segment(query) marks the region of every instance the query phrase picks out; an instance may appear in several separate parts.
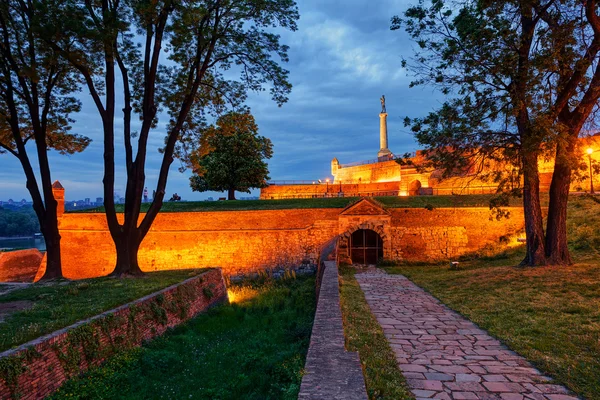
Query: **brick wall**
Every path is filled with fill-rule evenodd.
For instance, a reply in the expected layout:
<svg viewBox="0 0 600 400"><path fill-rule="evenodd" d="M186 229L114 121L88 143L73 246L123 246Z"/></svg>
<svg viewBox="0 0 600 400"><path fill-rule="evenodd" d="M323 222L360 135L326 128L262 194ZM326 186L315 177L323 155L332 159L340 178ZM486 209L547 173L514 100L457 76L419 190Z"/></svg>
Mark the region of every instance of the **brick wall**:
<svg viewBox="0 0 600 400"><path fill-rule="evenodd" d="M43 257L42 253L36 249L29 249L25 250L21 250L8 252L0 252L0 282L31 282L35 276Z"/></svg>
<svg viewBox="0 0 600 400"><path fill-rule="evenodd" d="M399 181L401 165L392 160L370 164L341 168L334 172L335 182L342 181L356 181L360 180L366 182L391 181Z"/></svg>
<svg viewBox="0 0 600 400"><path fill-rule="evenodd" d="M128 304L83 321L0 354L0 399L18 398L22 400L39 399L46 397L60 387L65 380L86 370L92 365L97 365L120 349L136 346L140 346L142 342L163 334L167 328L176 326L212 306L227 301L227 292L220 269L215 269Z"/></svg>
<svg viewBox="0 0 600 400"><path fill-rule="evenodd" d="M344 197L370 196L387 195L398 195L401 186L399 182L359 183L348 184L336 182L336 183L308 185L271 185L261 190L260 198L265 200L295 198L332 197L338 196L339 192L343 192Z"/></svg>
<svg viewBox="0 0 600 400"><path fill-rule="evenodd" d="M314 264L323 245L336 236L364 223L379 227L377 231L384 236L384 257L392 259L425 260L448 258L476 250L492 243L497 243L500 237L514 233L523 227L523 214L520 208L511 208L512 218L500 221L490 219L490 212L488 208L426 209L407 208L403 209L388 209L386 216L364 215L340 215L343 209L294 209L286 210L178 213L161 213L143 242L139 254L140 267L145 271L219 266L227 276L281 266L298 266L305 258ZM68 279L79 279L106 275L112 272L116 259L114 246L103 214L67 214L61 220L63 272Z"/></svg>
<svg viewBox="0 0 600 400"><path fill-rule="evenodd" d="M504 209L510 212L510 218L497 220L491 216L489 208L485 207L474 207L472 208L441 208L430 211L425 209L389 209L392 216L391 227L402 227L407 229L398 231L398 235L408 233L420 235L423 239L432 242L423 235L434 235L439 239L439 248L446 247L446 243L450 243L456 250L451 250L449 254L456 255L476 251L489 244L498 243L500 237L513 234L524 228L524 216L523 209L518 207L508 207ZM400 237L398 243L403 242Z"/></svg>
<svg viewBox="0 0 600 400"><path fill-rule="evenodd" d="M160 213L142 244L138 257L142 270L151 271L219 266L228 275L260 270L268 267L298 265L306 257L315 264L320 247L337 234L337 215L340 209L299 209L291 210L178 213ZM66 213L60 221L63 269L64 276L73 280L107 275L113 270L116 260L115 249L106 224L104 214Z"/></svg>

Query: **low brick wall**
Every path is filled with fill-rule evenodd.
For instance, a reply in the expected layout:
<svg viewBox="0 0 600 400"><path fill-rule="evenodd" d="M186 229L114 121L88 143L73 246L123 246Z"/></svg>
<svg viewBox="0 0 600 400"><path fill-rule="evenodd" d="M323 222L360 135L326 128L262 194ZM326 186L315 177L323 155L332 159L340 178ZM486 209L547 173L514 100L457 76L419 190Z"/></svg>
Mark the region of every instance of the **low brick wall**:
<svg viewBox="0 0 600 400"><path fill-rule="evenodd" d="M0 399L42 399L55 391L68 379L85 371L91 366L98 365L121 349L140 346L143 342L163 334L170 327L176 326L213 306L227 301L228 297L221 270L214 269L117 308L80 322L0 354Z"/></svg>
<svg viewBox="0 0 600 400"><path fill-rule="evenodd" d="M40 266L43 255L38 249L28 249L26 250L22 250L6 252L0 252L0 282L32 282Z"/></svg>

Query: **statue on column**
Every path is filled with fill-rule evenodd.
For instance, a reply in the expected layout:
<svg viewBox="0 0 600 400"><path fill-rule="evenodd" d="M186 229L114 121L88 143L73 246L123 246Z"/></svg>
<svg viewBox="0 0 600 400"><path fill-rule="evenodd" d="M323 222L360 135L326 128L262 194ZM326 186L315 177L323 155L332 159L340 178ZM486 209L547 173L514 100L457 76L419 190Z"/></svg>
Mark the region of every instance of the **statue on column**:
<svg viewBox="0 0 600 400"><path fill-rule="evenodd" d="M382 108L381 114L382 113L386 113L385 96L386 95L382 95L380 99L381 104Z"/></svg>

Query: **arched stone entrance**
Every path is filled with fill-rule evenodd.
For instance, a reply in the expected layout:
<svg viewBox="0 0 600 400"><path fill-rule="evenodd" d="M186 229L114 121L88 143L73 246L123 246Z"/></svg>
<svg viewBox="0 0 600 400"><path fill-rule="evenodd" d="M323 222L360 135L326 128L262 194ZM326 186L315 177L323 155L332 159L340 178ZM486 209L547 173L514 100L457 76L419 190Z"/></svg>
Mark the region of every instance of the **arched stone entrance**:
<svg viewBox="0 0 600 400"><path fill-rule="evenodd" d="M382 259L384 254L383 249L383 241L380 235L376 232L370 229L358 229L351 234L349 242L349 253L353 263L360 264L377 264L378 260Z"/></svg>
<svg viewBox="0 0 600 400"><path fill-rule="evenodd" d="M422 186L421 182L418 180L414 180L409 184L408 191L410 196L415 196L420 194L420 190Z"/></svg>

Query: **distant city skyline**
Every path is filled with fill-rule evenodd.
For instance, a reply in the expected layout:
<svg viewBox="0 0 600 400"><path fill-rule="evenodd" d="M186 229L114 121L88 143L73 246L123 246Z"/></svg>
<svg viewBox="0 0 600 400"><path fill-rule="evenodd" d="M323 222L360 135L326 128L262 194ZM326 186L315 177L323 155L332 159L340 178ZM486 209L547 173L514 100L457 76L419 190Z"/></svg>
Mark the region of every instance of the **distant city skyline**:
<svg viewBox="0 0 600 400"><path fill-rule="evenodd" d="M409 88L410 78L401 66L401 57L410 58L414 45L404 32L389 30L391 17L402 13L414 1L384 0L375 3L353 0L304 0L298 3L300 18L297 32L281 32L282 43L289 45L289 63L283 66L290 71L290 81L294 86L289 101L280 108L270 100L268 92L250 95L248 102L259 128L259 134L272 139L275 155L268 161L271 180L315 180L330 177L330 161L336 156L341 164L375 158L379 149L379 128L380 96L385 95L388 115L389 149L397 155L417 149L413 137L403 125L403 117L420 117L440 105L439 97L432 88ZM77 94L83 104L81 112L73 115L73 132L89 136L93 141L84 153L67 156L50 153L52 180L59 180L65 189L65 197L69 199L95 198L102 196L103 140L97 113L87 91ZM21 166L15 157L5 154L0 156L0 196L4 198L30 198ZM198 200L222 197L218 192L193 193L189 185L190 170L179 174L177 160L170 170L165 199L176 193L185 200ZM156 185L161 156L157 149L164 144L163 135L158 128L150 137L145 184L151 194ZM125 182L124 157L117 134L116 191L123 197ZM260 190L253 190L251 194L236 193L237 197L258 196ZM158 127L166 126L166 115L161 115ZM35 151L32 146L28 148L35 159Z"/></svg>

